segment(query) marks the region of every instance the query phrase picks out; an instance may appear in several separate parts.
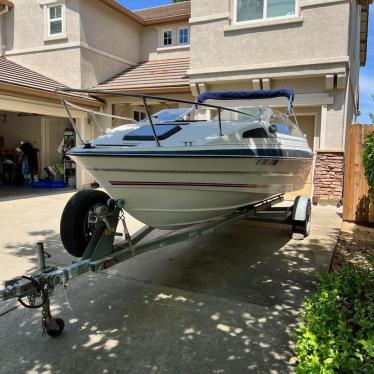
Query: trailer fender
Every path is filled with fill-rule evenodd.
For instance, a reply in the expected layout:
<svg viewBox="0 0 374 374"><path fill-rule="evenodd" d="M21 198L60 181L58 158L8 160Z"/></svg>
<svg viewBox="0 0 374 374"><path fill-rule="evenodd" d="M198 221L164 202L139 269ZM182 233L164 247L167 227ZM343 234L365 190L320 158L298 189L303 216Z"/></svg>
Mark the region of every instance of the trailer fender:
<svg viewBox="0 0 374 374"><path fill-rule="evenodd" d="M294 207L292 213L292 221L306 221L308 212L308 207L311 203L310 198L306 196L297 196L294 202Z"/></svg>

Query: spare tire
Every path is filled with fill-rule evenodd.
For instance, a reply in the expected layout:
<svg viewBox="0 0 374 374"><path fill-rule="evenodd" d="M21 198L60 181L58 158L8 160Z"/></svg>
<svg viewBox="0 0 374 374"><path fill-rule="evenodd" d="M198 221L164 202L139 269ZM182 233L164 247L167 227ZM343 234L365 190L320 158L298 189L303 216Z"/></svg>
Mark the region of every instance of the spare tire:
<svg viewBox="0 0 374 374"><path fill-rule="evenodd" d="M62 243L66 250L72 255L76 257L82 257L87 246L92 236L92 231L89 230L88 217L89 212L96 206L101 204L105 206L110 198L109 195L102 191L96 190L83 190L76 193L67 203L62 214L60 225L60 234Z"/></svg>

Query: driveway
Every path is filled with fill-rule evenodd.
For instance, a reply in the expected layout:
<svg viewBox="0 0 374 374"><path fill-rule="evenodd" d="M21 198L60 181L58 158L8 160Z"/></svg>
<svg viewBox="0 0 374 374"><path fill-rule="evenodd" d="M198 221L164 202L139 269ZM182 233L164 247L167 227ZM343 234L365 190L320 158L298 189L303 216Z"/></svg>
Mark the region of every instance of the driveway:
<svg viewBox="0 0 374 374"><path fill-rule="evenodd" d="M0 353L3 359L1 373L246 373L282 373L293 372L288 360L292 357L292 333L303 298L314 290L319 272L327 272L342 220L334 207L314 207L311 237L303 241L289 240L289 227L245 221L241 221L202 239L156 250L129 260L100 274L84 276L71 282L65 294L61 288L57 288L52 300L54 315L62 317L66 324L64 334L56 340L41 336L40 311L24 310L14 301L0 303ZM6 279L29 272L35 268L34 244L43 239L47 251L53 256L48 263L63 265L73 260L62 248L59 237L59 221L62 210L71 193L59 194L14 200L0 201L0 279ZM130 218L131 232L140 227L139 223Z"/></svg>

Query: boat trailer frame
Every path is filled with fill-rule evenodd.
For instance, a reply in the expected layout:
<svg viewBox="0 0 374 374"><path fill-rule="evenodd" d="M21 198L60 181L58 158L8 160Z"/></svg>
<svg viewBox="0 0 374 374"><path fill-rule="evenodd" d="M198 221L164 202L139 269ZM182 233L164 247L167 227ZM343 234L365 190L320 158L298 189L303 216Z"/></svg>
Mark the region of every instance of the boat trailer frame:
<svg viewBox="0 0 374 374"><path fill-rule="evenodd" d="M310 199L304 196L298 197L293 205L284 207L274 206L284 200L284 195L280 194L254 204L239 209L234 213L222 219L199 224L182 229L170 231L154 239L143 242L143 239L156 229L146 226L130 237L123 213L124 205L123 200L109 200L107 204L108 209L104 209L96 214L95 230L82 258L77 259L70 265L63 267L47 266L45 259L50 256L45 252L43 243L37 243L36 248L38 271L30 276L22 276L4 282L4 289L0 289L0 300L4 301L16 298L25 308L42 308L42 325L43 335L47 334L53 337L59 336L65 327L62 319L52 317L50 309L50 298L53 294L55 287L61 285L66 289L69 281L89 272L100 272L135 256L143 254L152 250L182 242L203 237L226 226L239 220L246 219L280 223L292 225L293 238L302 239L308 235L309 231L301 235L297 228L297 223L306 223L310 228ZM124 236L116 231L119 221L123 222L125 241L115 245L114 240L116 236Z"/></svg>

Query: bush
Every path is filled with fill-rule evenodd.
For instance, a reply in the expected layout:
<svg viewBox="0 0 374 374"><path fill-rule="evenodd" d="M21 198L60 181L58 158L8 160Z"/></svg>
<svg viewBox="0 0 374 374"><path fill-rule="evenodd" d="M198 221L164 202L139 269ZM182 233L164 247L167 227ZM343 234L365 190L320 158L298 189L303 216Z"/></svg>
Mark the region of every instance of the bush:
<svg viewBox="0 0 374 374"><path fill-rule="evenodd" d="M374 198L374 132L373 132L366 136L364 144L364 149L363 160L365 172L365 175L368 182L369 188L369 194L373 200Z"/></svg>
<svg viewBox="0 0 374 374"><path fill-rule="evenodd" d="M351 266L346 265L337 273L331 273L322 277L316 293L305 301L300 323L296 330L296 344L295 349L298 356L298 365L296 371L300 373L374 373L374 272L370 270L360 271Z"/></svg>

